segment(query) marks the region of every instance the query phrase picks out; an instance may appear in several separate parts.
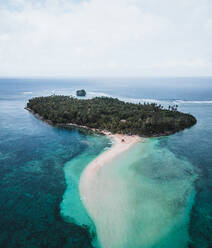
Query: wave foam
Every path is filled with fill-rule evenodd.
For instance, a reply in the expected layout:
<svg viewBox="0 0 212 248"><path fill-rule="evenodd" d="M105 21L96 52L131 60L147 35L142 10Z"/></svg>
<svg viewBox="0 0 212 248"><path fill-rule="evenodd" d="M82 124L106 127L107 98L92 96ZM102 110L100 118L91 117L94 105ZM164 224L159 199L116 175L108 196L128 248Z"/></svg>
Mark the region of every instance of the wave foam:
<svg viewBox="0 0 212 248"><path fill-rule="evenodd" d="M112 95L100 92L88 92L88 98L90 95L91 99L93 97L98 97L102 96L107 97L114 97L118 98L118 99L126 102L135 103L150 103L167 104L212 104L212 100L193 100L175 99L162 99L144 98L131 98L119 96L112 96Z"/></svg>
<svg viewBox="0 0 212 248"><path fill-rule="evenodd" d="M29 91L30 92L27 91L22 93L25 95L31 95L33 93Z"/></svg>

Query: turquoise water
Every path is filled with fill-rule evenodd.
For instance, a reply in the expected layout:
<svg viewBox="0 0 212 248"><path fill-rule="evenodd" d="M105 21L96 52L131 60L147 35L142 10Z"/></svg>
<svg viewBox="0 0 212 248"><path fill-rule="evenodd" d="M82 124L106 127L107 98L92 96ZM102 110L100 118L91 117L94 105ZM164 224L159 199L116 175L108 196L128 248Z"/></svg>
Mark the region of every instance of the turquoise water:
<svg viewBox="0 0 212 248"><path fill-rule="evenodd" d="M76 247L111 247L150 247L154 248L169 247L207 248L212 246L212 150L212 101L211 78L182 79L154 79L149 80L130 80L130 84L126 82L122 85L122 80L103 80L100 84L97 79L93 80L42 80L0 79L0 86L0 209L0 247ZM24 109L27 99L33 96L55 93L72 94L79 88L86 88L90 97L103 94L116 96L133 101L141 101L145 98L160 102L165 105L177 102L180 110L194 114L197 118L198 122L196 126L172 136L149 140L147 143L138 145L106 167L102 167L97 182L96 192L99 196L95 211L95 216L89 216L80 199L78 188L80 176L87 163L111 145L110 141L101 136L92 135L78 130L68 130L54 128L36 119ZM176 83L177 87L168 87L167 82L171 84ZM180 82L185 83L186 87L180 87Z"/></svg>
<svg viewBox="0 0 212 248"><path fill-rule="evenodd" d="M75 220L68 220L61 215L60 205L63 200L63 195L66 189L66 183L64 175L64 167L69 161L73 161L83 154L89 154L90 157L95 157L108 145L108 141L99 137L93 136L74 130L67 130L54 128L38 120L30 114L24 108L24 102L15 100L3 100L0 104L0 195L1 202L0 207L0 247L19 247L24 248L33 247L92 247L91 242L91 236L86 226L83 226ZM86 212L73 197L75 210L86 217ZM77 187L71 188L72 196L77 198ZM83 163L77 170L82 170L87 164ZM86 221L82 224L88 224L92 226L92 222L88 223ZM75 171L74 177L79 172Z"/></svg>
<svg viewBox="0 0 212 248"><path fill-rule="evenodd" d="M88 164L94 159L95 159L100 149L104 145L110 147L110 141L106 137L102 136L94 136L89 138L86 142L90 149L77 156L70 161L65 164L64 169L65 178L67 186L66 185L66 190L63 196L63 199L60 205L60 212L62 217L68 222L74 223L80 226L84 226L88 227L88 229L92 237L92 243L95 247L99 246L96 234L96 229L94 224L92 220L85 210L84 205L83 205L79 191L79 185L80 177L83 171Z"/></svg>
<svg viewBox="0 0 212 248"><path fill-rule="evenodd" d="M197 177L192 165L186 160L177 157L167 149L159 147L160 139L149 139L144 143L140 143L115 159L111 162L101 167L95 180L92 180L93 188L93 192L89 192L89 196L94 204L88 209L96 225L98 236L102 247L109 248L131 248L142 247L146 248L155 247L159 248L180 247L187 247L189 236L189 215L194 201L195 193L194 183Z"/></svg>

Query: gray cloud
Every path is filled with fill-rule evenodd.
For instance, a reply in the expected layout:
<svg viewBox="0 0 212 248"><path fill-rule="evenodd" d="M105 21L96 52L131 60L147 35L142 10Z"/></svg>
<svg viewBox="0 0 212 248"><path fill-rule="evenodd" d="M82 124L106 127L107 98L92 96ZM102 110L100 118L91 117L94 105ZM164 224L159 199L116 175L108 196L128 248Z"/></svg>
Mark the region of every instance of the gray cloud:
<svg viewBox="0 0 212 248"><path fill-rule="evenodd" d="M168 0L157 1L153 0L106 0L77 1L59 0L36 1L20 0L13 0L6 3L0 2L0 76L163 76L206 76L211 75L212 67L212 52L211 48L212 36L212 3L208 0Z"/></svg>

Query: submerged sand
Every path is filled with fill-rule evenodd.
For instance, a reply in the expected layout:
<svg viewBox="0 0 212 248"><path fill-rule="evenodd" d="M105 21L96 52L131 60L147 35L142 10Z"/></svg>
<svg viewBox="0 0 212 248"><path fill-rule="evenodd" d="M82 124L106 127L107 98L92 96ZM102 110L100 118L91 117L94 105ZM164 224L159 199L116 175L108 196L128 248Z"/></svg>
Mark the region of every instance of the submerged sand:
<svg viewBox="0 0 212 248"><path fill-rule="evenodd" d="M88 187L97 174L99 169L114 158L130 148L140 141L142 139L138 136L133 136L117 134L112 134L105 132L105 133L108 137L112 139L113 143L112 147L106 151L104 152L89 164L84 171L81 177L80 184L80 191L82 198L86 198L86 196L88 193Z"/></svg>
<svg viewBox="0 0 212 248"><path fill-rule="evenodd" d="M189 217L189 213L192 205L194 194L193 183L195 179L195 175L192 169L192 165L186 161L178 158L168 150L164 148L158 147L158 139L147 139L144 145L141 138L135 136L109 135L114 141L113 146L98 157L89 164L81 175L79 185L79 189L82 201L89 215L95 223L97 236L101 248L171 248L187 247L189 237L188 233Z"/></svg>

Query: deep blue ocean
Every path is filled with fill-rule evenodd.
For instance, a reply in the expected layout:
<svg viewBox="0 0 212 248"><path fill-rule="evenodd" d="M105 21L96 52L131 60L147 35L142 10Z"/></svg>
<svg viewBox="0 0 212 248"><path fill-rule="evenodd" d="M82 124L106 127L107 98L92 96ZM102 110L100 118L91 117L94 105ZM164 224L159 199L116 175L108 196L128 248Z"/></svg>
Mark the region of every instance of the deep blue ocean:
<svg viewBox="0 0 212 248"><path fill-rule="evenodd" d="M169 78L95 79L1 79L0 80L0 248L51 248L55 247L86 248L92 247L92 235L90 227L73 218L67 218L61 214L61 204L67 185L63 167L68 163L75 160L84 154L89 154L91 160L111 144L105 137L97 137L77 129L68 130L49 126L36 118L24 109L29 98L37 96L55 94L74 95L76 90L83 88L88 92L88 97L99 96L110 96L133 102L158 102L166 106L170 104L178 104L181 111L193 114L197 119L197 124L193 127L166 138L159 139L159 147L168 149L177 157L189 161L192 165L197 176L194 184L195 188L195 196L189 219L189 239L186 247L193 248L212 248L212 242L212 113L212 78ZM71 204L79 201L75 184L86 164L82 164L80 168L75 169L69 180L73 180L72 189L74 200ZM85 216L86 212L81 204L72 207L79 210L80 216Z"/></svg>

